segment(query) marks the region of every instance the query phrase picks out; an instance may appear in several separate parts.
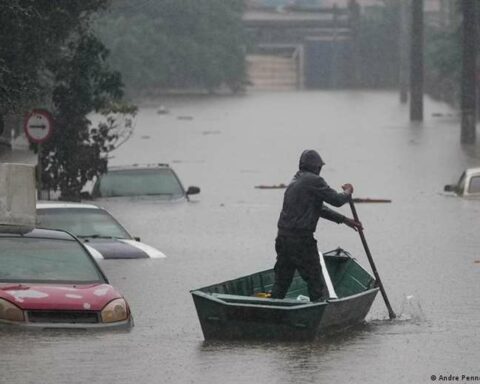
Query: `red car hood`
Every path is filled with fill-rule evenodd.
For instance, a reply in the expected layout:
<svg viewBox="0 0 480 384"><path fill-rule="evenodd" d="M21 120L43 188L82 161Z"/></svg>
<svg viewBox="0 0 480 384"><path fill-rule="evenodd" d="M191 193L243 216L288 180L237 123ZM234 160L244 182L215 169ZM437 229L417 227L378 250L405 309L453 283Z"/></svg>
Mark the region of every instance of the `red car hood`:
<svg viewBox="0 0 480 384"><path fill-rule="evenodd" d="M100 311L109 302L114 299L122 297L113 287L107 284L70 285L44 284L30 284L26 283L18 284L0 283L0 298L5 299L13 303L22 309L27 310L85 310Z"/></svg>

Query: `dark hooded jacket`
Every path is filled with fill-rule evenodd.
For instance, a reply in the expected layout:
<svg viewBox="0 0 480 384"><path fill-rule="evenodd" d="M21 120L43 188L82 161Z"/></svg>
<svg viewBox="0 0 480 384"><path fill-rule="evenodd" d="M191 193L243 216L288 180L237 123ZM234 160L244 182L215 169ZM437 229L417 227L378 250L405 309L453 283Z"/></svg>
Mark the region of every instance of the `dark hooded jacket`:
<svg viewBox="0 0 480 384"><path fill-rule="evenodd" d="M348 202L350 195L344 192L339 193L330 187L323 178L318 175L321 166L324 164L317 152L311 150L307 150L302 153L300 160L299 169L285 191L283 206L278 223L279 235L302 236L311 236L315 232L319 217L342 224L345 220L344 216L324 206L323 202L339 207Z"/></svg>

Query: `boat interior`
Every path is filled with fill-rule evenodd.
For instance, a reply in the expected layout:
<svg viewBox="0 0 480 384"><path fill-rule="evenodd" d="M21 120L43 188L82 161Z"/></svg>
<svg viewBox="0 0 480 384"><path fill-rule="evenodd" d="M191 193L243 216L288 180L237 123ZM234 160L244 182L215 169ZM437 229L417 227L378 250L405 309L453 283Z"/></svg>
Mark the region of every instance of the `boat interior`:
<svg viewBox="0 0 480 384"><path fill-rule="evenodd" d="M308 301L308 290L307 285L297 272L296 273L285 299L281 300L268 298L268 294L272 289L274 281L274 269L270 269L249 275L203 288L198 290L212 295L223 301L229 302L254 304L291 306L292 305L306 304L303 300ZM361 293L375 287L375 279L352 258L347 252L340 248L323 254L336 293L339 299Z"/></svg>

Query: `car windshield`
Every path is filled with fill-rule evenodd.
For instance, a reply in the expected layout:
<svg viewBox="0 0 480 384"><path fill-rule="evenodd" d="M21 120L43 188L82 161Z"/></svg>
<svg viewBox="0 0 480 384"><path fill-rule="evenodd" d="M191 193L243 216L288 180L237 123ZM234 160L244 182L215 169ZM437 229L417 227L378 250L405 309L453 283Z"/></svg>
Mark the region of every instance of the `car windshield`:
<svg viewBox="0 0 480 384"><path fill-rule="evenodd" d="M77 241L69 240L17 237L0 237L0 282L21 282L60 283L90 283L105 282L105 280L94 262L83 247Z"/></svg>
<svg viewBox="0 0 480 384"><path fill-rule="evenodd" d="M38 227L50 229L59 229L67 231L79 237L90 237L123 238L130 239L131 237L109 213L102 209L91 208L48 208L46 209L37 209L37 215Z"/></svg>
<svg viewBox="0 0 480 384"><path fill-rule="evenodd" d="M159 169L137 169L117 171L111 171L100 178L95 188L94 194L104 197L128 196L151 195L165 195L171 197L176 197L184 195L184 191L178 179L171 169L165 168Z"/></svg>

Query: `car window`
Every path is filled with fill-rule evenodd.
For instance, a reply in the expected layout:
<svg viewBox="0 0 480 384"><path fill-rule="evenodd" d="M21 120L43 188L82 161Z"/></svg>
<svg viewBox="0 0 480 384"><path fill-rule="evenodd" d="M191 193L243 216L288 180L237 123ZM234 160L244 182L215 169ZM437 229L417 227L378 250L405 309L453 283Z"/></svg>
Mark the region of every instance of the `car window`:
<svg viewBox="0 0 480 384"><path fill-rule="evenodd" d="M130 239L131 237L109 213L102 209L76 208L49 208L47 209L37 209L37 215L38 227L50 229L59 229L67 231L77 236L82 237L94 236L103 237L125 238Z"/></svg>
<svg viewBox="0 0 480 384"><path fill-rule="evenodd" d="M116 171L112 171L106 174L102 175L94 191L102 197L128 196L151 195L183 196L184 191L178 179L172 171L168 169L139 169Z"/></svg>
<svg viewBox="0 0 480 384"><path fill-rule="evenodd" d="M0 242L0 282L36 282L95 283L105 281L97 266L80 244L75 241L52 239L16 237L1 237Z"/></svg>
<svg viewBox="0 0 480 384"><path fill-rule="evenodd" d="M470 182L468 190L469 193L480 193L480 176L475 176L470 179Z"/></svg>

